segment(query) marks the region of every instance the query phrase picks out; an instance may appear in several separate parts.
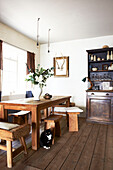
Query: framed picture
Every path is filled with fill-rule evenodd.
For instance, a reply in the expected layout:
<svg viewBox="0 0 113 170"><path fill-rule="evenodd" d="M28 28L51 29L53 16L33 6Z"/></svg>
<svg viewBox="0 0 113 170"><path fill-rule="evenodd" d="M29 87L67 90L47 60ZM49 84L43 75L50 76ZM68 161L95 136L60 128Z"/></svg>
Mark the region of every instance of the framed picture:
<svg viewBox="0 0 113 170"><path fill-rule="evenodd" d="M54 57L54 62L53 60L54 64L54 69L55 67L54 72L54 76L57 77L69 77L69 57L67 56L63 56L61 57Z"/></svg>
<svg viewBox="0 0 113 170"><path fill-rule="evenodd" d="M102 70L108 70L108 65L107 64L103 64L102 66Z"/></svg>

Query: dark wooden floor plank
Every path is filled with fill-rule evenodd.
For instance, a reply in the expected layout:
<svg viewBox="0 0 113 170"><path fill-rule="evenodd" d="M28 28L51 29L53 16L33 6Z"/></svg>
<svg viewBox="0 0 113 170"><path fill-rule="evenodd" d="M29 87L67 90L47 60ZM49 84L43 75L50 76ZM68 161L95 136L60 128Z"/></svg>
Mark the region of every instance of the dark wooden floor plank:
<svg viewBox="0 0 113 170"><path fill-rule="evenodd" d="M47 168L47 170L50 169L54 170L59 169L60 169L62 165L65 161L68 156L73 148L74 147L75 147L82 135L87 134L89 135L90 131L91 131L92 125L89 125L89 126L85 124L84 125L79 131L79 132L74 133L71 137L67 142L65 146L63 146L59 153L57 155L54 159L49 165ZM67 166L66 167L67 169ZM71 170L71 167L70 168Z"/></svg>
<svg viewBox="0 0 113 170"><path fill-rule="evenodd" d="M23 169L26 170L42 170L40 169L35 167L29 166L27 166Z"/></svg>
<svg viewBox="0 0 113 170"><path fill-rule="evenodd" d="M109 125L108 128L107 139L106 144L105 159L104 170L113 170L113 125Z"/></svg>
<svg viewBox="0 0 113 170"><path fill-rule="evenodd" d="M87 125L82 134L77 142L73 147L72 151L71 151L63 165L62 164L61 170L69 169L73 170L75 167L75 166L77 163L83 149L89 135L90 134L93 127L93 124L87 124Z"/></svg>
<svg viewBox="0 0 113 170"><path fill-rule="evenodd" d="M91 163L90 170L96 170L94 169L99 170L103 170L104 166L105 149L106 143L106 138L107 130L108 126L106 125L101 125L97 139L97 142L96 143L94 152Z"/></svg>
<svg viewBox="0 0 113 170"><path fill-rule="evenodd" d="M63 142L65 143L61 142L63 143L56 143L56 145L53 145L50 150L46 150L46 154L43 154L42 160L41 158L40 160L38 156L37 158L34 162L34 160L31 162L32 161L28 162L28 165L35 167L41 167L39 168L44 169L46 166L47 168L47 166L52 160L63 146L64 144L65 146L66 141ZM69 139L71 135L69 133L67 141Z"/></svg>
<svg viewBox="0 0 113 170"><path fill-rule="evenodd" d="M95 146L95 145L97 138L100 126L99 124L94 124L92 131L90 134L85 146L82 152L79 160L78 161L76 166L75 167L76 170L85 170L89 169L90 164L93 153Z"/></svg>
<svg viewBox="0 0 113 170"><path fill-rule="evenodd" d="M47 168L47 169L51 169L52 167L53 170L57 168L60 168L62 164L67 157L70 152L75 144L76 144L77 140L78 140L82 133L85 128L86 124L84 124L84 126L78 131L80 132L73 133L73 134L69 140L67 142L62 148L57 155L56 157L55 155L55 157L51 163Z"/></svg>

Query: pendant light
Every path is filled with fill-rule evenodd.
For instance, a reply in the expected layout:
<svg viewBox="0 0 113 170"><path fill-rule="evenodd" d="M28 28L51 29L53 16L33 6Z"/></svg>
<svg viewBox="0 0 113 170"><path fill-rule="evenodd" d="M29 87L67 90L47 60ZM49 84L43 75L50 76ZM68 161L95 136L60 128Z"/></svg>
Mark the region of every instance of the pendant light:
<svg viewBox="0 0 113 170"><path fill-rule="evenodd" d="M39 47L39 22L40 18L38 18L37 23L37 47Z"/></svg>
<svg viewBox="0 0 113 170"><path fill-rule="evenodd" d="M48 54L50 51L50 33L51 29L49 29L48 32Z"/></svg>

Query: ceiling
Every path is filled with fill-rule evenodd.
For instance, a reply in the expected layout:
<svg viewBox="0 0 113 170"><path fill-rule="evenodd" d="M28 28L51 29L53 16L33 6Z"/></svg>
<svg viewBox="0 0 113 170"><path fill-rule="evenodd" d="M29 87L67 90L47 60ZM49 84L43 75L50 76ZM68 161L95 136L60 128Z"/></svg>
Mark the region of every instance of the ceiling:
<svg viewBox="0 0 113 170"><path fill-rule="evenodd" d="M57 42L71 40L89 38L96 37L100 36L113 35L113 0L0 0L0 22L1 22L11 27L29 37L35 40L36 40L37 34L37 19L40 18L39 29L39 35L40 35L39 39L40 43L47 43L48 39L48 29L51 29L50 34L50 42Z"/></svg>

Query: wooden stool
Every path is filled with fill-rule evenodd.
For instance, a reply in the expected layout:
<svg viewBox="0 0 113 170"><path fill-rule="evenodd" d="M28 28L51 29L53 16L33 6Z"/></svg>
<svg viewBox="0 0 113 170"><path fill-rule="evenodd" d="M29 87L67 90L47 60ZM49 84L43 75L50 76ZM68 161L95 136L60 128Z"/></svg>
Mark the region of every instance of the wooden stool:
<svg viewBox="0 0 113 170"><path fill-rule="evenodd" d="M30 111L18 111L20 112L12 113L8 114L8 116L13 116L13 123L17 123L17 124L21 125L25 123L26 124L28 124L27 115L30 114Z"/></svg>
<svg viewBox="0 0 113 170"><path fill-rule="evenodd" d="M8 168L12 168L13 164L13 158L20 153L20 152L24 150L24 151L27 155L27 149L25 141L24 136L28 135L30 131L30 125L28 124L21 125L9 123L4 122L0 122L0 139L5 140L6 140L6 142L7 146L1 145L0 144L0 149L7 151L7 166ZM16 140L19 139L21 144L22 144L22 146L16 149L12 148L12 141Z"/></svg>
<svg viewBox="0 0 113 170"><path fill-rule="evenodd" d="M45 129L52 129L53 133L53 137L52 144L54 144L54 142L55 136L56 136L60 137L61 135L60 121L60 120L62 117L62 115L50 115L49 117L44 120L45 124Z"/></svg>
<svg viewBox="0 0 113 170"><path fill-rule="evenodd" d="M68 107L67 106L66 111L69 116L69 130L70 132L77 131L78 131L78 115L81 113L79 112L83 112L83 110L77 107L70 107L72 108Z"/></svg>
<svg viewBox="0 0 113 170"><path fill-rule="evenodd" d="M69 116L69 129L70 133L72 131L78 131L78 119L77 115L81 113L79 112L83 112L83 110L77 107L55 107L54 109L54 113L58 113L67 115L67 127L68 125L68 114Z"/></svg>

